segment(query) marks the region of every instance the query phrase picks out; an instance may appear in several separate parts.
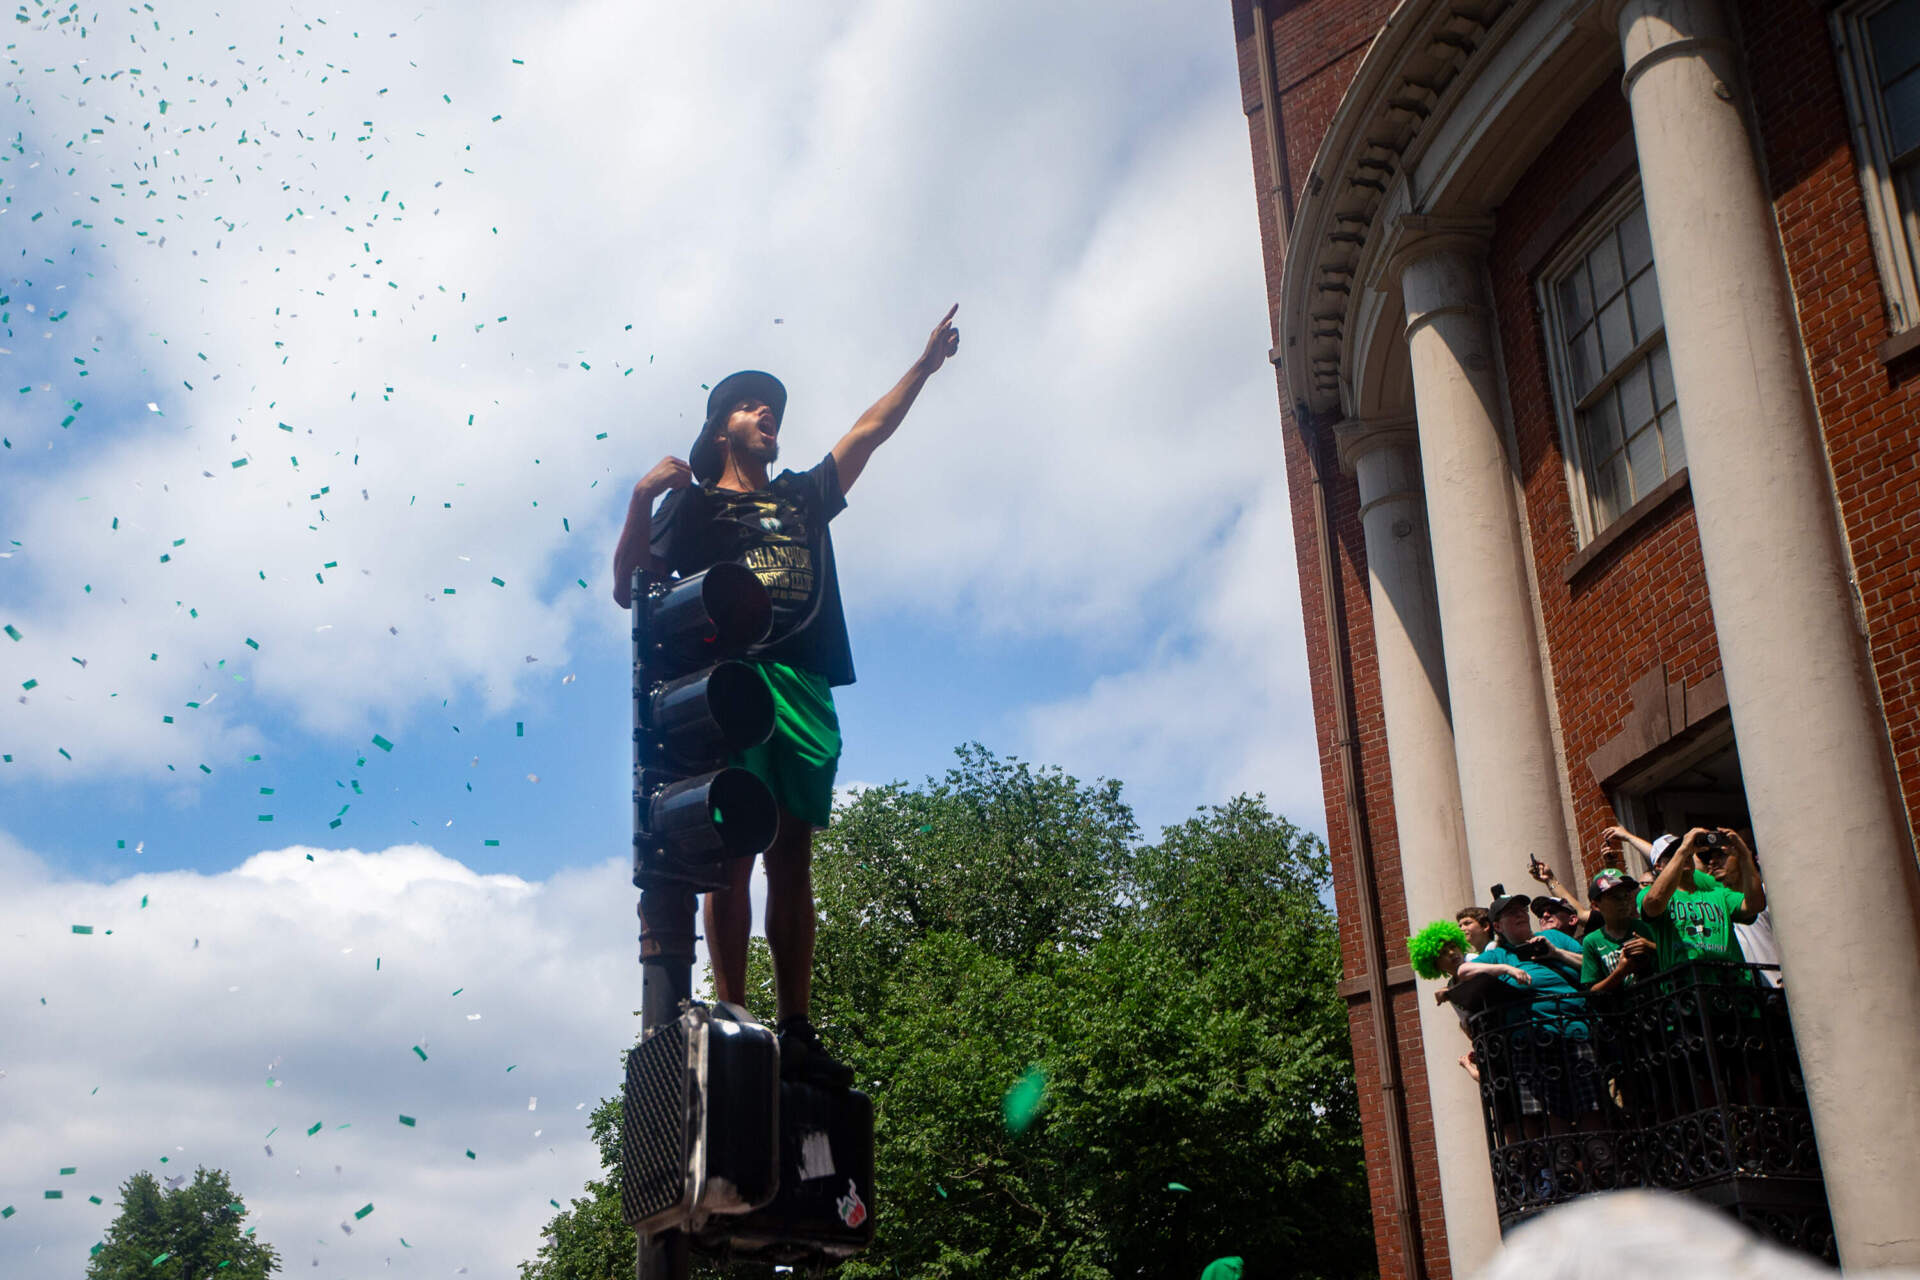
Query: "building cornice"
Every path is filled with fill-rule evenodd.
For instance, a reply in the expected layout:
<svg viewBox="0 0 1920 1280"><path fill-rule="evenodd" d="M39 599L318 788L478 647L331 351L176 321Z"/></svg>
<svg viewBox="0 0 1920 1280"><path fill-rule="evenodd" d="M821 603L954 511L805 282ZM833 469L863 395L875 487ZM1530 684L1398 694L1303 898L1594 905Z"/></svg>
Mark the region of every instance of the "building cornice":
<svg viewBox="0 0 1920 1280"><path fill-rule="evenodd" d="M1514 151L1541 144L1529 136L1516 146L1501 135L1536 132L1539 100L1562 116L1592 89L1591 51L1618 47L1601 28L1609 0L1406 0L1395 9L1365 55L1317 151L1293 219L1280 288L1278 359L1287 396L1301 417L1341 418L1381 410L1354 385L1384 365L1365 353L1376 327L1388 320L1380 295L1397 287L1391 250L1408 218L1487 215L1519 172ZM1579 76L1564 75L1569 57L1583 68Z"/></svg>

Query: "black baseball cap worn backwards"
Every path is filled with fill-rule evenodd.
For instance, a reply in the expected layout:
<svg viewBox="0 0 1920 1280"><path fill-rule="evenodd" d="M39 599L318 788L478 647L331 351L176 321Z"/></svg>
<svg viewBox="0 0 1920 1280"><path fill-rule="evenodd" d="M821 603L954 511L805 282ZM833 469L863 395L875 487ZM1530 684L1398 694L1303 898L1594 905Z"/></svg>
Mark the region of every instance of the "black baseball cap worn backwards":
<svg viewBox="0 0 1920 1280"><path fill-rule="evenodd" d="M788 394L783 384L770 374L755 370L745 370L728 375L712 387L707 404L706 418L701 431L689 453L689 465L695 480L703 484L717 481L724 470L724 456L720 443L729 409L742 398L753 397L763 400L772 411L777 425L783 421Z"/></svg>

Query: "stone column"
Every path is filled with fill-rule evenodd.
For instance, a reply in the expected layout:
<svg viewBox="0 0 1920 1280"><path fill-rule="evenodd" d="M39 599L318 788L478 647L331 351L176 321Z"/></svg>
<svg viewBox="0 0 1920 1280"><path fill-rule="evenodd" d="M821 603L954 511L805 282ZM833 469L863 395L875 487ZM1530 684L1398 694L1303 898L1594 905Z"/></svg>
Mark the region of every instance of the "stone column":
<svg viewBox="0 0 1920 1280"><path fill-rule="evenodd" d="M1538 854L1569 886L1578 882L1571 858L1521 531L1514 468L1507 449L1494 354L1494 330L1482 280L1487 223L1404 216L1397 227L1403 239L1391 268L1399 272L1404 296L1439 616L1445 637L1445 663L1462 805L1476 900L1496 881L1518 891L1530 888L1527 855Z"/></svg>
<svg viewBox="0 0 1920 1280"><path fill-rule="evenodd" d="M1755 156L1727 14L1718 0L1629 0L1617 12L1629 100L1685 438L1694 507L1749 806L1763 859L1842 1262L1849 1269L1920 1264L1920 927L1915 923L1920 880L1850 583L1850 569L1772 208Z"/></svg>
<svg viewBox="0 0 1920 1280"><path fill-rule="evenodd" d="M1370 582L1371 610L1409 928L1414 930L1479 900L1470 875L1418 451L1412 419L1389 422L1353 422L1336 427L1342 464L1357 478ZM1418 1005L1451 1268L1456 1277L1475 1275L1490 1261L1501 1242L1478 1087L1457 1062L1469 1046L1452 1008L1435 1004L1424 987Z"/></svg>

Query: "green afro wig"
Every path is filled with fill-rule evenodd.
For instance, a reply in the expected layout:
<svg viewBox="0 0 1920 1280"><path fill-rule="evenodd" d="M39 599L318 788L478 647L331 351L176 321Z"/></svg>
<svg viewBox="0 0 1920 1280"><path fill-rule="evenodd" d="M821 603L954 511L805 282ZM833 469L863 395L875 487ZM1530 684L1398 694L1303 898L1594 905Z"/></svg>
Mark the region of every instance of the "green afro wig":
<svg viewBox="0 0 1920 1280"><path fill-rule="evenodd" d="M1437 964L1438 957L1448 943L1459 945L1463 952L1469 949L1468 939L1458 923L1452 920L1436 920L1422 928L1417 934L1407 940L1410 963L1418 976L1427 979L1436 979L1443 975Z"/></svg>

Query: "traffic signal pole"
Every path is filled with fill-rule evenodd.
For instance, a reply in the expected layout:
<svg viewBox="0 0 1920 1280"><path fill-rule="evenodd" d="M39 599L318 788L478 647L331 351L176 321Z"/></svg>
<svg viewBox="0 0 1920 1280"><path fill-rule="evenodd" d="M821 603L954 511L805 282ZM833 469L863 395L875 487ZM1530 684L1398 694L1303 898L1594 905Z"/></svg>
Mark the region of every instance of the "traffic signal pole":
<svg viewBox="0 0 1920 1280"><path fill-rule="evenodd" d="M731 658L768 634L772 604L755 574L738 564L722 564L690 578L668 581L636 568L629 589L633 615L634 885L642 891L638 906L642 976L642 1040L680 1020L692 998L698 893L726 885L728 859L763 852L778 825L776 803L759 778L725 765L729 753L763 742L772 731L773 703L758 673ZM637 1236L636 1280L685 1280L690 1271L690 1240L685 1232L671 1229Z"/></svg>
<svg viewBox="0 0 1920 1280"><path fill-rule="evenodd" d="M676 1020L691 997L691 977L695 956L697 897L694 892L678 885L643 889L638 906L642 976L642 1035ZM689 1240L684 1233L674 1231L637 1238L636 1280L685 1280L690 1274Z"/></svg>
<svg viewBox="0 0 1920 1280"><path fill-rule="evenodd" d="M639 947L642 970L641 1037L679 1018L683 1003L691 999L691 976L695 958L697 894L681 885L658 885L642 889L637 911L640 923ZM648 641L650 575L636 568L632 582L634 689L633 701L636 838L645 830L641 820L645 799L637 789L645 761L643 703ZM675 1231L637 1238L635 1280L688 1280L691 1258L686 1234Z"/></svg>

